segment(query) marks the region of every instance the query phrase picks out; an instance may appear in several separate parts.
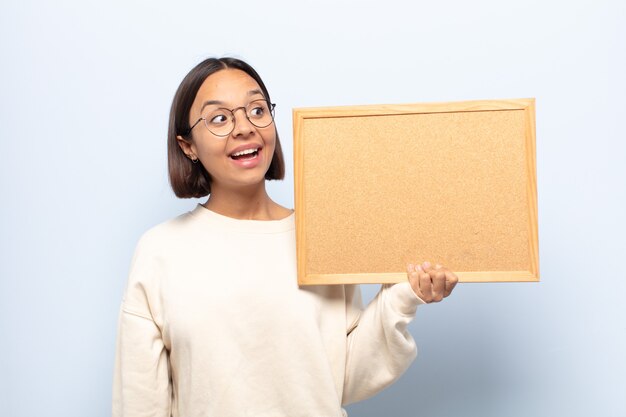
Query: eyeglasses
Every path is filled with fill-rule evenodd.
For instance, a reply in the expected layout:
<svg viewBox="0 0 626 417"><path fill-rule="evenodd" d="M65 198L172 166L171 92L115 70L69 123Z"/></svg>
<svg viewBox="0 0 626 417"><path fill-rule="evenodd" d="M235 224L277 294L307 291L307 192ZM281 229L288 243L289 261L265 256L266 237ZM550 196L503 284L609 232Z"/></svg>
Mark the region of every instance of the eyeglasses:
<svg viewBox="0 0 626 417"><path fill-rule="evenodd" d="M259 128L263 128L268 126L273 122L274 114L275 104L263 99L251 101L248 105L232 109L220 108L209 110L207 114L199 119L189 128L185 134L186 137L200 121L204 121L205 126L212 134L222 137L226 137L234 130L236 121L234 113L239 109L243 109L247 118L250 123Z"/></svg>

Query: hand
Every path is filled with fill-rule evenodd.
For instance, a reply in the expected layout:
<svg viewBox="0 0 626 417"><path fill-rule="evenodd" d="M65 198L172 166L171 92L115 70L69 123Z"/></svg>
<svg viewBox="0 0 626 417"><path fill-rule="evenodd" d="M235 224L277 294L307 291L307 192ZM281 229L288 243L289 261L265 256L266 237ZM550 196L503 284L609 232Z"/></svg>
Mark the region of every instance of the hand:
<svg viewBox="0 0 626 417"><path fill-rule="evenodd" d="M420 265L408 264L407 268L408 278L412 288L416 295L426 303L437 302L450 295L458 281L458 277L452 272L440 265L433 266L427 261Z"/></svg>

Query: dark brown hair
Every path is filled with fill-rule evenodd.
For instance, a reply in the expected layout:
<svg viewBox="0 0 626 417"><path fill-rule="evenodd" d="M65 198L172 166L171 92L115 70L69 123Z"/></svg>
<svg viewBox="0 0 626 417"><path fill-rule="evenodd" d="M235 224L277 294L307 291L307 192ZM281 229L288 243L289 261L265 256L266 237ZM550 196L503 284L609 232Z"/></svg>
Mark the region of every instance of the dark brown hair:
<svg viewBox="0 0 626 417"><path fill-rule="evenodd" d="M211 193L211 177L201 163L194 163L184 154L176 139L178 134L188 140L193 140L190 133L189 113L198 91L207 77L221 70L229 68L244 71L258 83L266 99L271 102L269 94L262 80L258 74L248 63L235 58L226 57L222 58L210 58L201 62L187 74L177 89L171 106L168 133L168 167L170 183L176 196L182 198L199 198ZM285 171L284 159L277 131L276 134L276 142L272 161L265 175L266 180L284 179Z"/></svg>

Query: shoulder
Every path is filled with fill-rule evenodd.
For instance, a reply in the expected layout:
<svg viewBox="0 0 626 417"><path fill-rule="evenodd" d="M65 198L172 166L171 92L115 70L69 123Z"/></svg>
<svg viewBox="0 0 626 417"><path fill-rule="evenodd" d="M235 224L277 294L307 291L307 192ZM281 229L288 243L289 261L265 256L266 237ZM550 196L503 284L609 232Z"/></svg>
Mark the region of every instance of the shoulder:
<svg viewBox="0 0 626 417"><path fill-rule="evenodd" d="M294 211L294 210L278 205L275 211L274 216L276 219L283 219L288 217L295 212Z"/></svg>
<svg viewBox="0 0 626 417"><path fill-rule="evenodd" d="M183 259L186 251L194 245L194 240L192 236L194 219L192 212L188 212L163 222L147 230L139 239L136 245L131 262L129 282L138 281L151 281L162 274L166 266L179 259Z"/></svg>
<svg viewBox="0 0 626 417"><path fill-rule="evenodd" d="M152 253L159 252L169 246L177 243L179 244L186 241L186 237L193 233L196 228L195 224L197 220L193 211L190 211L156 225L144 232L139 239L137 245L137 252L148 253Z"/></svg>
<svg viewBox="0 0 626 417"><path fill-rule="evenodd" d="M283 206L279 204L272 200L270 200L271 204L271 217L276 220L278 220L283 219L288 217L295 212L294 211L294 210Z"/></svg>

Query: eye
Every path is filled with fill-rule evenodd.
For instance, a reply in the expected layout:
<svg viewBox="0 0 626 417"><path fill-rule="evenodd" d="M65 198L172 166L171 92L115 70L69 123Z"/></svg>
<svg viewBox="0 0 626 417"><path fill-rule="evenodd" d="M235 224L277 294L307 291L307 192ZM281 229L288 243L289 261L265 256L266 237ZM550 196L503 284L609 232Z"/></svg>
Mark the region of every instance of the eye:
<svg viewBox="0 0 626 417"><path fill-rule="evenodd" d="M228 122L229 119L227 115L222 111L215 111L208 115L207 118L209 124L214 125L222 125Z"/></svg>
<svg viewBox="0 0 626 417"><path fill-rule="evenodd" d="M258 119L265 118L267 115L268 117L269 109L266 101L262 100L258 100L250 103L248 110L248 116L252 118Z"/></svg>
<svg viewBox="0 0 626 417"><path fill-rule="evenodd" d="M266 110L265 110L264 106L260 105L255 105L250 111L249 113L251 117L261 117L265 114Z"/></svg>
<svg viewBox="0 0 626 417"><path fill-rule="evenodd" d="M214 124L226 122L226 116L224 115L217 115L210 119L210 123Z"/></svg>

